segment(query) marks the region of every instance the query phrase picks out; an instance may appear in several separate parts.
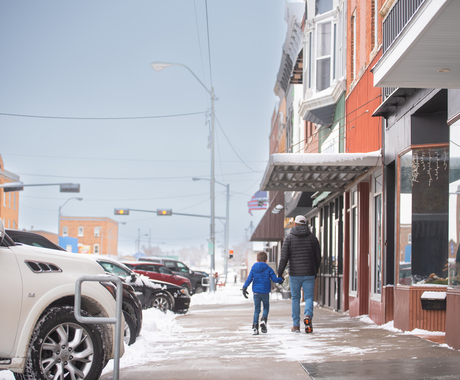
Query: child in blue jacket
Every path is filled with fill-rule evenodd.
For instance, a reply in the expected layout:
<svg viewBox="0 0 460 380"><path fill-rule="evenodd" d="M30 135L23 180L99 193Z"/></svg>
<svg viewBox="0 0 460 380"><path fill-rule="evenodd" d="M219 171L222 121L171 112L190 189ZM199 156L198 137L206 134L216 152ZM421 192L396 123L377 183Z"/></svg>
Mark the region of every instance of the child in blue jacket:
<svg viewBox="0 0 460 380"><path fill-rule="evenodd" d="M262 333L267 333L267 321L269 310L269 296L271 289L271 280L276 283L281 283L285 280L276 276L272 268L266 264L267 260L267 253L262 251L257 254L257 262L252 267L248 277L242 288L243 294L246 299L248 296L247 287L253 282L252 288L255 308L252 327L254 336L259 334L259 318L261 306L261 301L263 305L263 317L262 315L260 326Z"/></svg>

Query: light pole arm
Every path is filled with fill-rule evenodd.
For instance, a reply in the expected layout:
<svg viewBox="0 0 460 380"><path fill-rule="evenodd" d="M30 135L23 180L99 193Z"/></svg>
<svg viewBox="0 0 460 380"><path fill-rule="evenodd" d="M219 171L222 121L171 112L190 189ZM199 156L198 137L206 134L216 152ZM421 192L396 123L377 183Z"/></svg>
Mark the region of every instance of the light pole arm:
<svg viewBox="0 0 460 380"><path fill-rule="evenodd" d="M180 63L160 62L153 62L151 65L154 70L159 71L167 67L174 66L180 66L186 68L197 80L204 88L208 93L210 95L214 98L214 93L207 88L204 84L197 76L189 67L185 65Z"/></svg>

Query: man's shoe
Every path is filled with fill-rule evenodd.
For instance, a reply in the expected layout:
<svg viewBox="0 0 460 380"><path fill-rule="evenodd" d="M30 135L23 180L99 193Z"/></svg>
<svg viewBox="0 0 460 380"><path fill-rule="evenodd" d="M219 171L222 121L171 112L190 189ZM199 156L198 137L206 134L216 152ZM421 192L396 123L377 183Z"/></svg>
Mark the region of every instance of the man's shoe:
<svg viewBox="0 0 460 380"><path fill-rule="evenodd" d="M312 320L310 316L306 316L304 320L305 328L305 332L308 334L313 332Z"/></svg>
<svg viewBox="0 0 460 380"><path fill-rule="evenodd" d="M294 326L291 328L291 332L298 333L300 333L300 326Z"/></svg>
<svg viewBox="0 0 460 380"><path fill-rule="evenodd" d="M259 335L259 329L258 331L259 326L258 324L254 324L252 325L253 335Z"/></svg>
<svg viewBox="0 0 460 380"><path fill-rule="evenodd" d="M267 333L267 319L266 317L262 317L260 325L261 331L263 333Z"/></svg>

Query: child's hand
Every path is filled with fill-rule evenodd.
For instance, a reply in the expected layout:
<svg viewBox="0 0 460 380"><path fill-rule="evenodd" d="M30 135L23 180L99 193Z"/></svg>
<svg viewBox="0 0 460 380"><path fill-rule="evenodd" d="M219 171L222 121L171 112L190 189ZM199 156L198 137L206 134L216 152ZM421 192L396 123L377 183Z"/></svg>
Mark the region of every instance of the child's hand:
<svg viewBox="0 0 460 380"><path fill-rule="evenodd" d="M280 284L282 284L284 282L284 278L283 277L279 277L281 278L281 280Z"/></svg>
<svg viewBox="0 0 460 380"><path fill-rule="evenodd" d="M248 294L249 294L247 291L247 289L243 287L241 290L242 290L243 294L243 295L246 299L248 298Z"/></svg>

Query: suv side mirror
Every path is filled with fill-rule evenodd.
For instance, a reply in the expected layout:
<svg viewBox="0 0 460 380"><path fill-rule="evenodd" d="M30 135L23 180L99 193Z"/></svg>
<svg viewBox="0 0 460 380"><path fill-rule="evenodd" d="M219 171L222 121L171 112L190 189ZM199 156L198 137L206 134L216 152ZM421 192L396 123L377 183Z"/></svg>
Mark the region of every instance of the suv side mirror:
<svg viewBox="0 0 460 380"><path fill-rule="evenodd" d="M5 234L5 230L3 222L1 218L0 219L0 244L2 244Z"/></svg>
<svg viewBox="0 0 460 380"><path fill-rule="evenodd" d="M135 273L132 273L131 276L131 280L133 283L136 282L137 277Z"/></svg>

